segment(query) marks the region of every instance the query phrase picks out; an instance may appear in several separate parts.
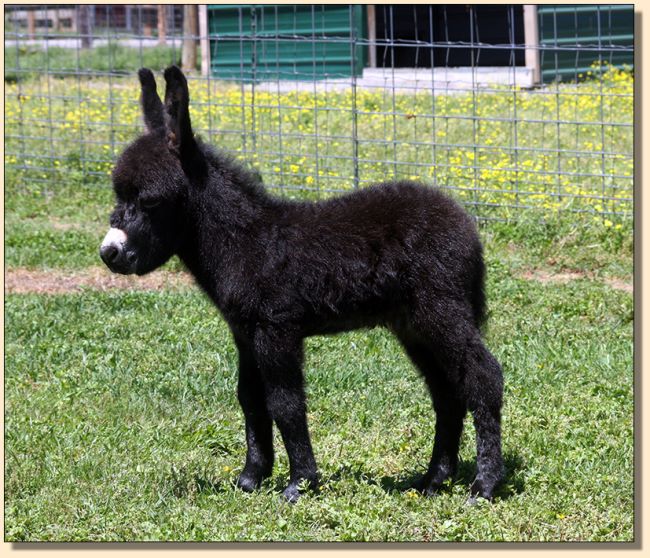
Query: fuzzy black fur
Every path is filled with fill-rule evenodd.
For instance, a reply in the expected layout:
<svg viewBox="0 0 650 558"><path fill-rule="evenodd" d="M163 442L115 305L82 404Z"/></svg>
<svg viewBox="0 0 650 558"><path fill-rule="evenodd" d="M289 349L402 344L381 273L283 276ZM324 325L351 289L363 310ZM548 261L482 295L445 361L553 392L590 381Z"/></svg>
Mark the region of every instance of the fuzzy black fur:
<svg viewBox="0 0 650 558"><path fill-rule="evenodd" d="M317 470L308 433L302 371L304 337L378 325L391 329L425 379L430 390L437 419L434 447L428 470L418 486L431 494L456 472L460 437L467 409L473 413L477 439L477 476L471 488L471 494L490 498L503 473L500 436L500 411L502 403L501 367L483 343L479 329L485 315L483 258L475 224L459 205L434 188L407 181L386 182L333 199L307 204L269 196L256 176L224 154L202 143L191 131L187 82L178 67L165 70L167 86L164 105L157 95L154 77L149 70L139 70L146 133L124 150L112 173L117 201L110 225L126 233L126 242L101 247L102 257L113 272L144 274L158 267L177 254L228 321L239 352L239 398L245 418L248 457L237 484L245 490L254 490L271 472L273 464L272 422L279 428L290 460L290 482L284 494L291 502L299 497L299 482L317 483Z"/></svg>

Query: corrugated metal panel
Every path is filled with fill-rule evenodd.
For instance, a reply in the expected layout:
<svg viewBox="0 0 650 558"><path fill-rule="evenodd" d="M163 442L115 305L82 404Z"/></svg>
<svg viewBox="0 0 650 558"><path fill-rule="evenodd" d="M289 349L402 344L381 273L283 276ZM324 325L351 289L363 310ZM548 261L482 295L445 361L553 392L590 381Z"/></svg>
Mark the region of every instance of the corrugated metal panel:
<svg viewBox="0 0 650 558"><path fill-rule="evenodd" d="M541 51L540 58L543 82L548 82L556 80L578 80L580 74L588 71L593 62L600 61L619 66L624 64L632 66L634 57L631 48L634 43L634 16L632 3L619 5L538 5L537 9L538 13Z"/></svg>
<svg viewBox="0 0 650 558"><path fill-rule="evenodd" d="M365 62L365 48L355 44L353 39L366 37L365 6L357 5L208 5L212 74L218 77L251 80L265 80L288 79L294 80L361 75Z"/></svg>

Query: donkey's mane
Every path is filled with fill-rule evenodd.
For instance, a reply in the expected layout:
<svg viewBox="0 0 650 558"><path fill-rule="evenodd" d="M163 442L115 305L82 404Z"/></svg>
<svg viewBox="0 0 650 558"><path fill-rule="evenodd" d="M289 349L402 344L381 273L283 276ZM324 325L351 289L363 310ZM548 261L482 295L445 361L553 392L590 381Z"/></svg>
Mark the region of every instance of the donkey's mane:
<svg viewBox="0 0 650 558"><path fill-rule="evenodd" d="M221 173L227 174L230 181L240 190L250 195L255 198L264 198L269 195L264 187L262 177L257 171L246 166L240 162L232 155L207 143L200 138L196 137L199 148L203 153L211 168Z"/></svg>

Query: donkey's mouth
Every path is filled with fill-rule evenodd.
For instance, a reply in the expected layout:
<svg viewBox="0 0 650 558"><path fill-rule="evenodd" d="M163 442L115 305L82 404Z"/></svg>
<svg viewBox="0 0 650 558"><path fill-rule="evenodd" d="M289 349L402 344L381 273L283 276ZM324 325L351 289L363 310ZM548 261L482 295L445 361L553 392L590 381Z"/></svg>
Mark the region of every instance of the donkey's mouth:
<svg viewBox="0 0 650 558"><path fill-rule="evenodd" d="M133 274L136 270L136 265L137 261L136 254L133 250L127 248L127 234L121 229L111 227L103 240L99 250L100 257L110 270L115 273L126 274Z"/></svg>
<svg viewBox="0 0 650 558"><path fill-rule="evenodd" d="M111 272L127 275L136 273L136 265L137 261L134 253L118 249L112 245L107 246L102 246L100 249L100 257Z"/></svg>
<svg viewBox="0 0 650 558"><path fill-rule="evenodd" d="M137 274L135 268L123 268L111 265L108 265L109 270L113 273L121 274L124 275L128 275Z"/></svg>
<svg viewBox="0 0 650 558"><path fill-rule="evenodd" d="M112 264L106 264L109 270L114 273L125 275L137 274L135 267L124 267Z"/></svg>

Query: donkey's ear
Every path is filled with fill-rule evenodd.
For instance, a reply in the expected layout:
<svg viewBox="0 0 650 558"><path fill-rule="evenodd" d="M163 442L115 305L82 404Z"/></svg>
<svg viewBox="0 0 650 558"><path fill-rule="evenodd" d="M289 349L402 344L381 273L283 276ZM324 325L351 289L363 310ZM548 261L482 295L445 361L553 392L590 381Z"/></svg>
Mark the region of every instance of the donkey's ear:
<svg viewBox="0 0 650 558"><path fill-rule="evenodd" d="M157 93L155 78L150 70L146 68L142 68L138 71L138 75L141 86L141 102L145 125L148 132L151 133L157 130L162 130L164 126L163 105Z"/></svg>
<svg viewBox="0 0 650 558"><path fill-rule="evenodd" d="M170 66L165 70L164 75L166 82L165 103L165 125L169 147L183 158L190 155L196 146L191 124L189 109L189 92L186 78L177 66Z"/></svg>

